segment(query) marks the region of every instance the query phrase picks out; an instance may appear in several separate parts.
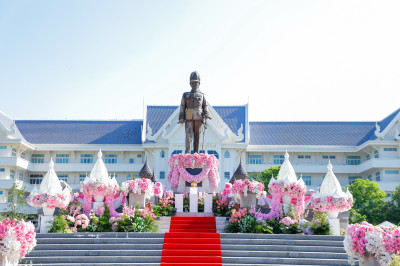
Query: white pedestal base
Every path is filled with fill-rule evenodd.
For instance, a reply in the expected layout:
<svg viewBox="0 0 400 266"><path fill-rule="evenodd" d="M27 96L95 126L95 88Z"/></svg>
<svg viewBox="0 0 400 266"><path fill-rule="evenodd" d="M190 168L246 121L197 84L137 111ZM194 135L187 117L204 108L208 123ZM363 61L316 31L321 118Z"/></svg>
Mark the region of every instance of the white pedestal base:
<svg viewBox="0 0 400 266"><path fill-rule="evenodd" d="M204 197L204 212L212 212L213 197L212 194L205 194Z"/></svg>
<svg viewBox="0 0 400 266"><path fill-rule="evenodd" d="M328 219L328 221L330 228L332 234L335 235L340 235L340 219Z"/></svg>
<svg viewBox="0 0 400 266"><path fill-rule="evenodd" d="M130 192L129 195L129 205L132 207L134 207L139 203L141 209L145 208L145 194L143 193L139 194Z"/></svg>
<svg viewBox="0 0 400 266"><path fill-rule="evenodd" d="M40 233L48 233L49 229L50 229L51 223L54 219L54 216L46 216L42 215L44 216L40 216Z"/></svg>
<svg viewBox="0 0 400 266"><path fill-rule="evenodd" d="M380 265L374 256L367 256L364 262L362 263L361 261L359 265L362 266L380 266Z"/></svg>
<svg viewBox="0 0 400 266"><path fill-rule="evenodd" d="M98 208L103 206L103 202L94 202L93 205L93 211L96 211Z"/></svg>
<svg viewBox="0 0 400 266"><path fill-rule="evenodd" d="M175 194L175 206L177 210L177 212L183 212L183 196L185 195L181 194Z"/></svg>
<svg viewBox="0 0 400 266"><path fill-rule="evenodd" d="M257 206L257 202L256 195L255 193L248 193L247 196L241 195L240 200L240 206L244 208L247 206L250 208L252 207L256 207Z"/></svg>
<svg viewBox="0 0 400 266"><path fill-rule="evenodd" d="M189 194L190 211L192 213L197 213L198 211L198 195L196 194Z"/></svg>

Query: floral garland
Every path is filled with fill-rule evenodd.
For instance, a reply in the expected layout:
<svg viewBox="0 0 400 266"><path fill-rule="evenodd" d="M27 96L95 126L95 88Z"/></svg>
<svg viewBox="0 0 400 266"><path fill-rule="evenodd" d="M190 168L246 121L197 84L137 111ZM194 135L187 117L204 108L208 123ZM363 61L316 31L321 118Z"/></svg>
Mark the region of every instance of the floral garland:
<svg viewBox="0 0 400 266"><path fill-rule="evenodd" d="M256 198L259 199L261 195L265 188L263 183L262 183L255 181L251 181L247 179L243 180L235 180L233 185L232 186L232 192L233 192L236 199L240 197L242 195L247 196L248 192L256 194Z"/></svg>
<svg viewBox="0 0 400 266"><path fill-rule="evenodd" d="M351 197L343 197L335 198L332 196L324 196L320 197L312 198L311 203L312 206L315 211L319 211L324 212L328 211L331 212L343 212L348 210L352 208L353 204L353 198Z"/></svg>
<svg viewBox="0 0 400 266"><path fill-rule="evenodd" d="M364 262L368 254L370 254L376 258L381 265L388 265L392 261L394 256L399 254L400 246L400 231L399 227L383 227L374 226L364 221L362 224L355 224L349 225L346 234L344 241L344 247L349 258L349 263L354 264L356 258L360 260L360 262Z"/></svg>
<svg viewBox="0 0 400 266"><path fill-rule="evenodd" d="M178 186L179 182L179 177L182 177L185 181L190 183L193 182L200 183L208 177L210 181L210 185L212 189L216 190L220 181L218 170L219 164L218 160L214 155L206 154L180 154L172 155L169 160L168 163L171 168L168 177L168 181L172 186L174 188ZM202 168L201 174L193 175L189 174L186 170L186 168Z"/></svg>
<svg viewBox="0 0 400 266"><path fill-rule="evenodd" d="M149 199L153 196L154 196L156 188L155 184L149 179L145 178L141 178L143 179L138 179L126 181L122 183L121 188L122 192L126 195L128 195L130 191L131 192L136 194L140 194L143 192L145 195L145 199ZM160 185L162 190L162 185L160 182L156 182L160 184L157 188L158 196L160 193Z"/></svg>
<svg viewBox="0 0 400 266"><path fill-rule="evenodd" d="M0 254L6 257L9 262L13 265L17 265L19 261L25 257L36 245L36 236L35 229L34 225L30 222L26 222L22 220L18 222L16 219L11 220L8 218L0 222L0 245Z"/></svg>
<svg viewBox="0 0 400 266"><path fill-rule="evenodd" d="M58 207L62 209L66 209L71 199L70 193L66 193L62 192L54 195L50 195L46 193L41 193L34 196L28 196L26 200L28 205L35 207L44 207L44 204L48 204L45 207L53 209L54 208Z"/></svg>

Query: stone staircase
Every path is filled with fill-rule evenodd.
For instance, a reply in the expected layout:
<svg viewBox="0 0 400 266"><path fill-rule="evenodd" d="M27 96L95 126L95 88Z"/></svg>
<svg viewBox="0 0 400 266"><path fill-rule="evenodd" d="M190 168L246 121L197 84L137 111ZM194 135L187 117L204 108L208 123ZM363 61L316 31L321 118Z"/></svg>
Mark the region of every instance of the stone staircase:
<svg viewBox="0 0 400 266"><path fill-rule="evenodd" d="M20 264L47 265L160 265L164 239L164 233L79 233L75 234L37 234L37 247ZM220 234L223 265L342 265L349 265L343 246L343 236L320 236L284 235L237 234Z"/></svg>

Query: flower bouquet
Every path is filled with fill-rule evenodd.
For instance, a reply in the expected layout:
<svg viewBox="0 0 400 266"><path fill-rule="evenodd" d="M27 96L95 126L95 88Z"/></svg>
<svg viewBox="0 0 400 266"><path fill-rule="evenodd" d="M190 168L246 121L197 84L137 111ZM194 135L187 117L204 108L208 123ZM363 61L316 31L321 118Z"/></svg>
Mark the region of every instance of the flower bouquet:
<svg viewBox="0 0 400 266"><path fill-rule="evenodd" d="M1 261L0 262L6 265L18 265L18 262L26 256L36 245L36 241L35 236L36 236L35 229L34 225L30 222L26 222L22 220L18 222L16 219L11 220L8 218L0 222L0 254L6 258Z"/></svg>
<svg viewBox="0 0 400 266"><path fill-rule="evenodd" d="M311 204L313 208L315 211L330 212L342 212L347 211L352 208L353 204L353 198L351 194L348 195L350 196L341 196L337 197L331 196L320 196L312 197Z"/></svg>
<svg viewBox="0 0 400 266"><path fill-rule="evenodd" d="M69 203L71 198L69 192L67 191L63 191L63 192L52 195L45 193L40 193L36 195L32 195L28 196L26 200L28 204L29 205L35 207L46 207L52 209L58 207L62 209L66 209Z"/></svg>
<svg viewBox="0 0 400 266"><path fill-rule="evenodd" d="M263 183L262 183L255 181L251 181L247 179L243 180L235 180L234 184L232 186L232 191L235 197L236 198L240 198L238 197L242 195L246 197L249 192L251 193L255 193L256 194L256 198L259 199L265 188ZM229 193L229 185L225 187L224 192Z"/></svg>
<svg viewBox="0 0 400 266"><path fill-rule="evenodd" d="M354 264L357 257L363 264L369 256L373 256L380 265L389 265L397 254L399 256L400 248L400 231L399 227L394 227L374 226L364 221L362 224L353 224L348 226L344 242L344 247L349 258L349 263Z"/></svg>
<svg viewBox="0 0 400 266"><path fill-rule="evenodd" d="M135 194L140 194L144 193L146 199L150 199L155 194L155 190L157 190L158 194L158 195L162 194L162 186L160 182L156 182L160 184L156 187L154 183L149 179L145 178L141 178L143 179L138 179L126 181L122 183L121 188L122 192L126 195L128 195L130 191L131 192Z"/></svg>
<svg viewBox="0 0 400 266"><path fill-rule="evenodd" d="M301 196L304 196L306 191L306 187L304 184L304 182L300 182L289 184L283 181L278 181L272 178L268 186L268 190L271 195L275 195L286 196L297 198Z"/></svg>
<svg viewBox="0 0 400 266"><path fill-rule="evenodd" d="M168 181L173 187L177 187L179 183L179 177L181 177L187 182L192 183L190 182L200 183L208 177L210 181L210 185L212 189L216 190L220 181L218 170L219 164L218 160L214 155L206 154L177 154L171 156L168 163L171 168L168 177ZM201 168L202 170L198 175L192 175L186 171L186 168Z"/></svg>

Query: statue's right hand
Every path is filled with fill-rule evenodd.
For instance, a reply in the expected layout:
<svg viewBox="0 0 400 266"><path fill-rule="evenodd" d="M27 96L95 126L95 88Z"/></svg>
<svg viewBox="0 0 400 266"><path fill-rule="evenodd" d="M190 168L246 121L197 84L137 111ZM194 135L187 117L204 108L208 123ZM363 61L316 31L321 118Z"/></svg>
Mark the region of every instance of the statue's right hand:
<svg viewBox="0 0 400 266"><path fill-rule="evenodd" d="M182 124L186 122L185 121L184 119L180 119L178 123Z"/></svg>

